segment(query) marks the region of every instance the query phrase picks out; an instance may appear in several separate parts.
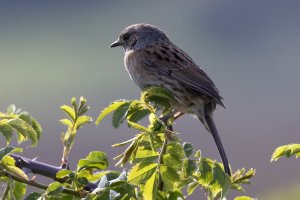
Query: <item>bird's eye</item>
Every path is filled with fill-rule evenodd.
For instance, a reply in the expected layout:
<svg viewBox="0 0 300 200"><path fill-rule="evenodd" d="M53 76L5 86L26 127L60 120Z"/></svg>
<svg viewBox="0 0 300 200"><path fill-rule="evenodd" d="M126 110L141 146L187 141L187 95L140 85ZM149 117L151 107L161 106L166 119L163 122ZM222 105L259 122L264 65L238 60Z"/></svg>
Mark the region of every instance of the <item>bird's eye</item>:
<svg viewBox="0 0 300 200"><path fill-rule="evenodd" d="M125 41L129 39L129 35L128 34L124 34L123 37L123 38Z"/></svg>

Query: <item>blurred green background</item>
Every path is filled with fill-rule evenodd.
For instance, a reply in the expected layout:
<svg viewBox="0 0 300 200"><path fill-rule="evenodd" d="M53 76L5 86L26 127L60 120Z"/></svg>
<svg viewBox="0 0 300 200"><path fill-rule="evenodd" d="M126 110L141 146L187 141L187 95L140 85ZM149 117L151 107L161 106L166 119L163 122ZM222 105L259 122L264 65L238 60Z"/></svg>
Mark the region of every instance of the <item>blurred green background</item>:
<svg viewBox="0 0 300 200"><path fill-rule="evenodd" d="M11 103L31 112L43 126L44 134L37 149L26 149L23 155L56 165L60 163L62 148L60 141L60 134L64 127L57 122L64 116L58 106L68 103L72 97L85 96L92 108L90 113L95 119L102 108L114 100L122 98L134 99L139 97L139 89L130 80L123 66L123 49L108 49L109 44L115 40L122 29L128 25L141 22L151 23L166 31L172 41L188 53L212 78L223 96L226 109L218 108L215 114L215 119L233 170L244 167L257 169L257 176L253 179L254 184L246 187L247 195L254 197L265 196L260 199L276 199L268 195L277 191L284 195L284 199L292 199L291 194L294 193L294 199L300 199L300 189L287 189L289 186L300 182L299 161L293 158L288 160L283 159L271 164L270 159L273 150L280 145L299 142L300 116L300 55L300 1L259 0L245 1L232 0L224 1L169 0L161 1L143 1L139 0L121 1L105 1L97 0L81 1L1 0L0 5L0 107L2 111ZM92 125L81 130L70 157L71 167L75 165L77 160L93 150L104 150L112 157L122 150L110 148L111 144L119 142L130 137L133 133L125 127L116 130L112 128L108 117L99 127ZM177 121L175 129L180 132L183 141L191 142L202 151L203 155L219 159L218 153L212 138L198 121L188 115ZM191 199L197 199L202 191L198 191ZM110 160L113 167L114 161Z"/></svg>

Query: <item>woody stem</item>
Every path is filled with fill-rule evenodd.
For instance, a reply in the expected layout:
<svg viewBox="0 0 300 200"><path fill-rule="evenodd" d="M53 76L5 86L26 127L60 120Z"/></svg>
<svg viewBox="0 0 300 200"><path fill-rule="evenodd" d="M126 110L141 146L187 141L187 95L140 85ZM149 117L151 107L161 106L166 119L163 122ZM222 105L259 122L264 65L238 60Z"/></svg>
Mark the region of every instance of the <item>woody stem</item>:
<svg viewBox="0 0 300 200"><path fill-rule="evenodd" d="M163 164L163 156L166 152L168 141L168 137L165 136L165 138L160 152L158 160L159 166L157 166L160 167L161 164ZM163 183L161 175L159 173L158 182L158 190L161 190L162 192L164 185L164 183ZM173 129L172 125L171 125L166 128L170 131L173 131ZM158 170L160 169L158 167Z"/></svg>

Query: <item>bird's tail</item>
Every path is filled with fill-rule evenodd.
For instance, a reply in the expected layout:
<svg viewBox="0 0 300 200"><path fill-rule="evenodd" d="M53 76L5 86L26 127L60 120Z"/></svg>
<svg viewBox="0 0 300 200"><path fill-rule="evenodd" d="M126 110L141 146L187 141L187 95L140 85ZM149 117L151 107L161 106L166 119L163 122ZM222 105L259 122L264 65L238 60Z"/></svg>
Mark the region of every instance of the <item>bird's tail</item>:
<svg viewBox="0 0 300 200"><path fill-rule="evenodd" d="M208 130L212 135L216 144L217 147L222 160L225 172L230 176L231 176L231 172L225 151L220 138L214 122L212 117L211 112L208 112L204 111L204 115L202 119L200 117L199 119L201 120Z"/></svg>

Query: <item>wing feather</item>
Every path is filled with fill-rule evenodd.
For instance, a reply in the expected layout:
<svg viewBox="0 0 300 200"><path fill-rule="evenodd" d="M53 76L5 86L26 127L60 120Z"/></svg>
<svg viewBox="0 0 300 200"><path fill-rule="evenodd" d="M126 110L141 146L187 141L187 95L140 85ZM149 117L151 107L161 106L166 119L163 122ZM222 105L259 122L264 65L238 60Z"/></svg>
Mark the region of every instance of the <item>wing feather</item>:
<svg viewBox="0 0 300 200"><path fill-rule="evenodd" d="M149 53L140 53L141 59L141 63L142 67L146 70L155 71L175 79L190 88L200 93L208 96L212 98L217 101L220 105L224 106L222 102L222 98L220 95L218 90L211 79L208 76L199 66L195 64L191 58L184 52L178 48L173 46L160 45L156 45L153 47L149 47L145 50ZM169 51L164 51L163 48L167 49ZM159 54L157 52L165 52Z"/></svg>

